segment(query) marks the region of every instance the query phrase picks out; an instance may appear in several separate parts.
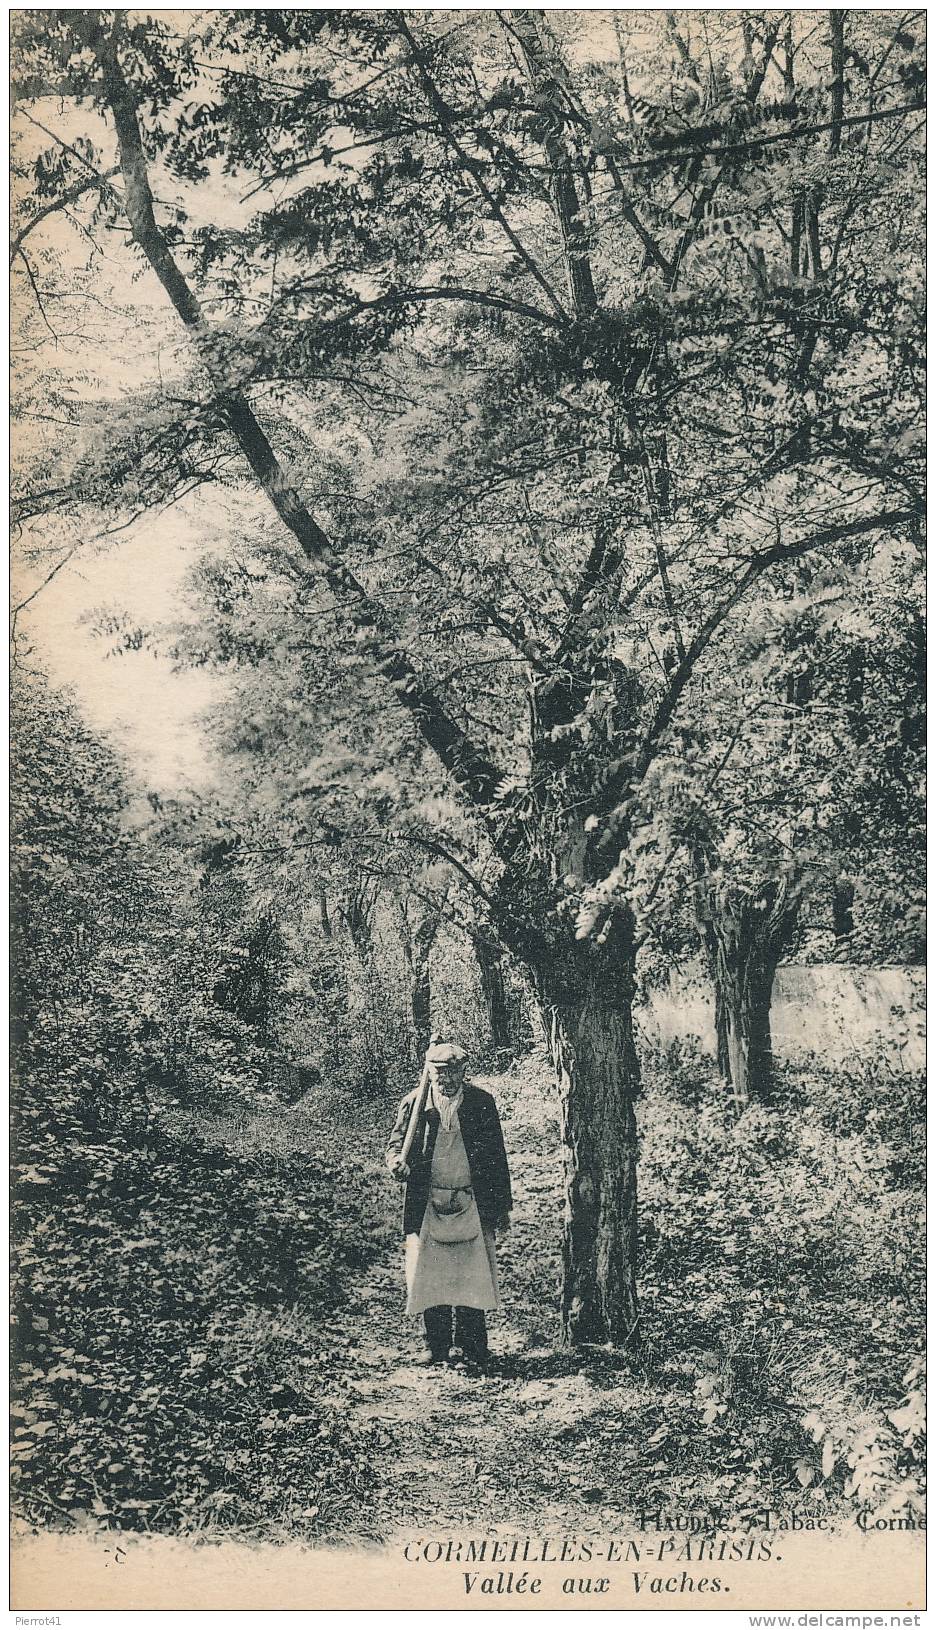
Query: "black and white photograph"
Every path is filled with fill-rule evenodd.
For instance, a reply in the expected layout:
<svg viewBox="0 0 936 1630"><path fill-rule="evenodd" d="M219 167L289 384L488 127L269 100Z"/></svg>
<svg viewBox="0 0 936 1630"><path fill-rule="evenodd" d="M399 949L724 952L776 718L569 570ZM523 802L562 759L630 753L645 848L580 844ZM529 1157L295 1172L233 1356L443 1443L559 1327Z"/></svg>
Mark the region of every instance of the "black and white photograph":
<svg viewBox="0 0 936 1630"><path fill-rule="evenodd" d="M11 11L12 1607L23 1615L88 1610L531 1609L699 1612L878 1612L912 1630L924 1600L925 782L925 9L343 7Z"/></svg>

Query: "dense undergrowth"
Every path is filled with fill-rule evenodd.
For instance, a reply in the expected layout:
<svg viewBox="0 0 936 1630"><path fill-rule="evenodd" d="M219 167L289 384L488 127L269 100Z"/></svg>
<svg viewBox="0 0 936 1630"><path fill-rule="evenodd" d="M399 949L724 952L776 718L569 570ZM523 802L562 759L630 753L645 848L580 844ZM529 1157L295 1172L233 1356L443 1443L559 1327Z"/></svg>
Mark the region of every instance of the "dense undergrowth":
<svg viewBox="0 0 936 1630"><path fill-rule="evenodd" d="M222 1529L317 1532L363 1502L373 1481L372 1432L345 1422L331 1323L350 1279L382 1248L383 1221L354 1161L313 1146L246 1144L231 1117L239 1105L265 1102L267 1040L252 990L252 1028L220 1001L243 957L232 912L208 911L196 880L134 837L121 767L83 726L66 699L35 684L16 688L12 812L14 842L12 1279L13 1483L15 1509L32 1523L88 1523L179 1533ZM229 1119L219 1140L204 1100L225 1104Z"/></svg>
<svg viewBox="0 0 936 1630"><path fill-rule="evenodd" d="M780 1070L772 1105L753 1105L738 1119L709 1060L684 1049L646 1058L640 1105L640 1343L630 1354L595 1348L573 1356L556 1350L562 1195L557 1163L558 1107L544 1060L531 1057L495 1086L505 1107L523 1202L509 1261L510 1302L527 1341L511 1368L525 1383L565 1378L570 1409L553 1408L551 1433L541 1430L533 1465L543 1503L564 1483L623 1514L658 1504L720 1509L739 1517L794 1508L815 1521L852 1522L860 1511L917 1516L922 1508L924 1462L923 1297L923 1084L919 1077L813 1068ZM575 1377L593 1388L586 1411Z"/></svg>
<svg viewBox="0 0 936 1630"><path fill-rule="evenodd" d="M923 1467L923 1253L924 1093L922 1079L872 1068L862 1074L814 1066L778 1070L773 1100L734 1117L713 1068L697 1056L671 1054L651 1067L642 1110L642 1263L645 1365L665 1387L668 1414L661 1446L686 1436L736 1496L747 1489L760 1503L782 1508L794 1498L817 1510L844 1500L875 1511L920 1510Z"/></svg>
<svg viewBox="0 0 936 1630"><path fill-rule="evenodd" d="M570 1522L587 1506L624 1518L651 1500L745 1509L917 1511L922 1477L922 1084L877 1062L859 1074L814 1067L780 1072L772 1102L735 1115L711 1063L683 1049L644 1058L639 1179L641 1328L633 1351L558 1348L558 1285L563 1201L556 1092L545 1058L535 1052L485 1084L498 1096L515 1184L514 1229L501 1248L506 1316L493 1326L505 1373L461 1397L476 1479L450 1454L451 1400L428 1392L383 1408L416 1337L403 1320L396 1192L379 1159L394 1103L368 1096L352 1064L312 1078L300 1104L277 1102L256 1059L270 1046L269 1015L253 978L251 1050L239 1044L248 1022L223 1008L244 947L226 938L225 898L192 914L175 872L131 836L119 768L60 700L33 692L19 703L13 813L16 848L14 939L13 1390L15 1510L29 1522L209 1534L224 1530L283 1537L387 1532L411 1506L414 1478L448 1478L451 1520L535 1518L564 1492Z"/></svg>
<svg viewBox="0 0 936 1630"><path fill-rule="evenodd" d="M351 1427L343 1417L340 1381L324 1392L321 1375L343 1367L329 1327L349 1280L382 1247L382 1222L368 1217L368 1194L352 1161L339 1168L303 1153L246 1152L157 1121L147 1147L131 1152L115 1139L22 1172L15 1205L14 1480L16 1505L32 1521L78 1523L89 1518L110 1526L186 1534L216 1528L317 1532L366 1502L374 1478L372 1430Z"/></svg>
<svg viewBox="0 0 936 1630"><path fill-rule="evenodd" d="M783 1073L773 1103L734 1116L707 1061L683 1053L648 1061L641 1104L641 1341L634 1351L563 1352L556 1343L561 1200L555 1089L539 1055L484 1083L500 1101L518 1191L513 1230L501 1250L510 1342L496 1320L492 1343L504 1349L503 1373L469 1409L480 1461L505 1518L534 1517L562 1496L574 1510L623 1519L654 1501L720 1509L735 1517L769 1508L850 1522L857 1511L917 1513L921 1506L923 1431L921 1218L922 1108L919 1080L814 1070ZM395 1259L396 1192L376 1174L389 1109L320 1096L315 1103L238 1120L161 1111L145 1148L132 1155L114 1139L25 1171L16 1207L16 1506L31 1521L210 1535L223 1530L281 1538L389 1532L406 1498L414 1433L445 1461L446 1404L394 1425L355 1409L366 1343L388 1343L370 1387L413 1350L396 1288L380 1317L347 1297ZM453 1519L483 1515L473 1483Z"/></svg>

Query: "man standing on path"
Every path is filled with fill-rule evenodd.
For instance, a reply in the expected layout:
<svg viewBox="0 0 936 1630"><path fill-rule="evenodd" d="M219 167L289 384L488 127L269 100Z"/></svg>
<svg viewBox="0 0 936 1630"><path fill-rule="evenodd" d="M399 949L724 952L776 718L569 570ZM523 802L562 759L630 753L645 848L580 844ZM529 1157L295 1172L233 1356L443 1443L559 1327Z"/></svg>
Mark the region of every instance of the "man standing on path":
<svg viewBox="0 0 936 1630"><path fill-rule="evenodd" d="M423 1314L431 1364L463 1357L467 1362L483 1368L489 1359L485 1312L500 1307L494 1235L507 1229L512 1201L506 1152L494 1097L465 1080L466 1054L457 1045L433 1044L427 1054L428 1096L419 1087L402 1100L388 1144L386 1162L393 1176L406 1184L403 1222L406 1256L407 1314ZM418 1115L407 1163L402 1154L413 1115Z"/></svg>

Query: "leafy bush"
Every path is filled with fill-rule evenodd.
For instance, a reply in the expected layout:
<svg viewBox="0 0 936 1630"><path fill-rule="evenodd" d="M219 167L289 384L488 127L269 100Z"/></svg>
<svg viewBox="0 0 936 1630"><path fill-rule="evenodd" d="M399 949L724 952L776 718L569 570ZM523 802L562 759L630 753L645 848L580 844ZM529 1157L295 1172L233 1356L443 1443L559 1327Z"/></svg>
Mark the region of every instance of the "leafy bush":
<svg viewBox="0 0 936 1630"><path fill-rule="evenodd" d="M366 1223L367 1197L346 1171L292 1152L214 1148L169 1104L174 1096L244 1108L265 1078L258 1059L258 1028L235 1010L227 978L228 1007L211 997L228 939L202 935L179 869L134 837L125 818L129 797L119 765L82 727L65 700L36 686L16 696L14 989L15 1087L13 1191L14 1485L17 1510L33 1522L99 1520L112 1526L183 1532L208 1524L328 1526L342 1500L361 1498L371 1483L370 1433L351 1430L342 1415L339 1383L323 1398L320 1374L334 1366L327 1322L348 1278L377 1247ZM249 1339L240 1339L246 1317L255 1322Z"/></svg>
<svg viewBox="0 0 936 1630"><path fill-rule="evenodd" d="M372 1480L372 1432L354 1430L342 1416L340 1388L324 1398L321 1379L337 1356L326 1325L350 1275L377 1248L361 1221L366 1202L343 1172L309 1159L245 1156L180 1140L160 1127L149 1149L133 1152L116 1142L66 1151L59 1164L21 1173L14 1215L15 1373L15 1495L18 1508L34 1521L75 1519L89 1513L111 1526L183 1533L210 1523L241 1528L292 1523L314 1530L332 1522L343 1498L364 1499Z"/></svg>
<svg viewBox="0 0 936 1630"><path fill-rule="evenodd" d="M874 1509L919 1503L922 1477L919 1349L922 1344L922 1084L919 1079L812 1069L783 1071L771 1106L752 1105L736 1119L712 1064L683 1050L650 1064L641 1110L642 1268L648 1367L689 1378L710 1452L739 1451L744 1465L764 1463L782 1494L851 1500Z"/></svg>

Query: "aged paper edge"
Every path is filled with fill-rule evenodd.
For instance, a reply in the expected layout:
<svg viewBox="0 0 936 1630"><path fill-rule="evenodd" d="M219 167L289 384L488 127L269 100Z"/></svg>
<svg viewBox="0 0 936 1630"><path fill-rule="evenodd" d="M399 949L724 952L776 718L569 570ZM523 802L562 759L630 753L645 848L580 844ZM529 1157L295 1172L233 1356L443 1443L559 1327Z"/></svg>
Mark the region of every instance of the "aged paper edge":
<svg viewBox="0 0 936 1630"><path fill-rule="evenodd" d="M883 1610L899 1613L925 1608L925 1537L923 1533L891 1532L864 1534L857 1530L837 1534L778 1534L769 1561L708 1563L531 1563L524 1566L405 1559L403 1540L369 1550L262 1545L233 1541L201 1545L167 1537L118 1534L23 1536L13 1543L11 1609L23 1611L110 1610L508 1609L761 1610ZM563 1580L603 1577L609 1582L602 1594L563 1593ZM721 1580L717 1594L699 1586L714 1575ZM643 1588L636 1594L633 1581L636 1568L647 1575ZM678 1581L651 1594L650 1579ZM465 1571L477 1576L470 1594L465 1590ZM494 1580L488 1594L480 1594L480 1582ZM530 1594L532 1580L540 1579L539 1592ZM523 1575L526 1589L515 1588Z"/></svg>

